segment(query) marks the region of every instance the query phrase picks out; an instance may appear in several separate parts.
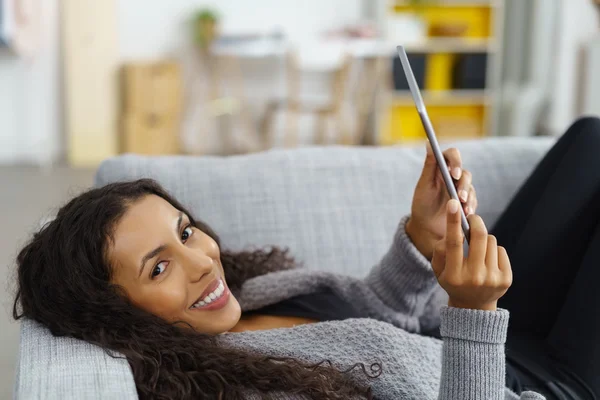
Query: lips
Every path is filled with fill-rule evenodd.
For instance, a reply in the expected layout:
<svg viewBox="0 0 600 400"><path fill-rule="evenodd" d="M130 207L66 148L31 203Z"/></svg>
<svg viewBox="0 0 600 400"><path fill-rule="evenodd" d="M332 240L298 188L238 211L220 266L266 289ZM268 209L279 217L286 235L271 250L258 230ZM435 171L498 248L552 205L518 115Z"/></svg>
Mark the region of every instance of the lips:
<svg viewBox="0 0 600 400"><path fill-rule="evenodd" d="M216 278L211 282L197 299L193 302L191 307L199 301L204 299L204 298L215 290L216 290L219 285L220 281L220 278Z"/></svg>

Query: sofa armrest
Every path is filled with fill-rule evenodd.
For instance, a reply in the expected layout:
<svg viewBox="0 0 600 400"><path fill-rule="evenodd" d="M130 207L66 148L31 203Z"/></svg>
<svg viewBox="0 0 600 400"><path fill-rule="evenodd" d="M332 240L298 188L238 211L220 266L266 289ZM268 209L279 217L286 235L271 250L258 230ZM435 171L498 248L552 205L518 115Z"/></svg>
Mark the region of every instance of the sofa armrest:
<svg viewBox="0 0 600 400"><path fill-rule="evenodd" d="M98 400L102 399L133 400L138 398L133 376L127 360L123 358L113 358L100 348L80 340L63 337L54 337L46 328L31 320L23 320L21 324L21 335L18 366L14 397L18 399Z"/></svg>

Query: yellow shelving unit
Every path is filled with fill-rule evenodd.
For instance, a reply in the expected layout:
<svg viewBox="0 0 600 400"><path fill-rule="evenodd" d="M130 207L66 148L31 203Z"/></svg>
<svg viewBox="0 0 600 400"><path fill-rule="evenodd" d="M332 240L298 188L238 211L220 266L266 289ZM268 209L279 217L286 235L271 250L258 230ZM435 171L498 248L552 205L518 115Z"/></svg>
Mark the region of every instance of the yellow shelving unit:
<svg viewBox="0 0 600 400"><path fill-rule="evenodd" d="M440 91L430 90L422 90L421 94L425 102L429 106L460 105L489 105L492 101L492 95L486 92L486 90L468 89L460 89L458 90L444 90ZM397 107L408 106L414 106L414 101L409 91L397 91L393 93L392 101L392 105Z"/></svg>
<svg viewBox="0 0 600 400"><path fill-rule="evenodd" d="M502 0L452 0L428 1L416 6L407 1L387 1L385 15L392 13L411 13L425 20L429 28L427 37L416 43L406 44L407 53L422 54L425 58L425 75L422 93L433 125L441 140L490 136L495 134L496 118L494 103L495 89L499 80L499 59L496 55L501 46L501 32L503 5ZM387 109L379 125L380 143L385 144L395 144L403 142L425 139L425 135L409 91L402 90L392 93ZM485 87L478 89L462 89L453 87L453 71L457 61L462 54L487 54ZM459 36L443 36L431 28L441 24L462 25L463 29Z"/></svg>

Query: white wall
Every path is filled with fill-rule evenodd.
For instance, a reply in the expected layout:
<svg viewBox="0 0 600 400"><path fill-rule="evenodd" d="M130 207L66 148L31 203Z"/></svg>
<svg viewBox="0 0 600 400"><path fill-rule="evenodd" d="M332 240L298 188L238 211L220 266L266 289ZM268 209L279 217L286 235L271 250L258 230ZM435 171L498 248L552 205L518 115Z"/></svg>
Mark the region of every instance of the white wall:
<svg viewBox="0 0 600 400"><path fill-rule="evenodd" d="M285 27L286 33L294 40L302 39L309 32L333 28L345 23L355 21L360 17L362 10L362 0L306 0L300 1L278 0L180 0L158 1L136 0L120 0L118 4L120 44L121 56L123 60L161 57L179 52L188 43L191 36L187 23L199 7L211 7L218 11L222 17L221 24L224 31L254 30L269 29L275 24Z"/></svg>
<svg viewBox="0 0 600 400"><path fill-rule="evenodd" d="M551 101L547 119L543 122L543 126L550 134L559 135L565 131L575 118L582 114L580 98L583 94L582 87L585 83L581 82L584 45L600 32L598 9L591 0L562 0L559 31L554 63L556 67L551 94ZM592 90L600 90L599 87Z"/></svg>
<svg viewBox="0 0 600 400"><path fill-rule="evenodd" d="M39 27L39 45L35 56L30 59L24 59L6 51L0 51L0 164L18 162L46 163L55 159L59 156L61 145L60 125L62 109L60 105L58 14L58 0L40 0Z"/></svg>
<svg viewBox="0 0 600 400"><path fill-rule="evenodd" d="M13 158L12 153L21 148L18 134L19 130L19 126L23 121L23 119L15 115L16 110L22 111L21 98L24 69L20 62L16 61L4 51L1 51L0 56L0 139L0 160L8 160Z"/></svg>
<svg viewBox="0 0 600 400"><path fill-rule="evenodd" d="M118 2L118 20L120 55L122 61L159 59L166 57L176 58L182 63L186 84L186 108L183 122L182 133L184 145L189 152L219 152L219 135L215 120L207 116L207 102L206 83L199 72L202 68L198 61L191 39L190 20L197 9L203 7L213 7L220 15L221 30L226 33L245 31L249 32L270 31L277 26L283 27L288 38L295 43L310 41L309 32L314 34L360 20L363 12L363 0L307 0L299 1L277 0L172 0L168 1L122 0ZM282 62L270 61L243 62L242 67L244 75L244 93L248 100L246 107L250 112L253 125L257 123L264 110L265 100L285 94L285 83ZM300 137L308 131L312 132L313 121L309 118L300 118ZM238 141L244 139L245 125L240 118L233 120ZM323 82L321 77L313 77L313 81ZM275 129L281 131L282 124L276 124ZM225 77L224 82L232 82Z"/></svg>

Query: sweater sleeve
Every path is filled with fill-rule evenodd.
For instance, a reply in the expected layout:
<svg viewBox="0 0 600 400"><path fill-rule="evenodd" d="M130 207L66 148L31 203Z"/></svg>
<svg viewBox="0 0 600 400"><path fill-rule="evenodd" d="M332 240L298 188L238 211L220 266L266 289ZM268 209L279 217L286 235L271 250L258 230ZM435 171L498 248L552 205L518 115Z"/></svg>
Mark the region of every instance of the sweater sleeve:
<svg viewBox="0 0 600 400"><path fill-rule="evenodd" d="M422 316L434 293L441 289L438 285L430 263L416 248L408 236L405 228L409 217L405 216L401 221L394 236L391 246L378 264L373 267L365 279L366 283L382 302L395 311L418 319Z"/></svg>
<svg viewBox="0 0 600 400"><path fill-rule="evenodd" d="M502 309L495 311L486 311L443 307L441 311L441 324L440 329L443 339L442 370L439 395L439 400L458 400L483 399L498 400L515 398L513 393L509 393L505 387L505 352L504 348L509 318L509 312ZM543 400L544 396L531 392L524 392L519 399L526 400Z"/></svg>
<svg viewBox="0 0 600 400"><path fill-rule="evenodd" d="M429 262L416 248L406 233L405 228L408 217L404 217L399 224L390 247L379 263L372 267L366 277L362 279L323 271L311 271L300 268L275 272L255 277L246 281L236 297L244 311L256 310L262 307L288 299L295 296L311 293L328 288L332 289L355 309L359 315L384 321L411 332L421 332L423 324L423 313L426 309L434 315L429 325L435 325L435 320L439 321L439 310L442 305L430 301L433 294L438 290L444 291L439 286Z"/></svg>

